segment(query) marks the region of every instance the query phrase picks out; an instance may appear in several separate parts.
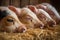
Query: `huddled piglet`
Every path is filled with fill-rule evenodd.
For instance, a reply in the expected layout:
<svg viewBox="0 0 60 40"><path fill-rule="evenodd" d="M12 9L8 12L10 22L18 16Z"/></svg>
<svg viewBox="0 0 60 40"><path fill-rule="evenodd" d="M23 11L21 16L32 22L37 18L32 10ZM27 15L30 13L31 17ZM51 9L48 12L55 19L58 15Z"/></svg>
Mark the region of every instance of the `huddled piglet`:
<svg viewBox="0 0 60 40"><path fill-rule="evenodd" d="M16 7L11 6L8 8L12 9L10 8L14 9L11 11L13 11L17 14L21 22L25 25L26 25L26 27L27 29L32 28L43 28L44 26L44 25L38 18L30 9L25 7L26 8L21 8L19 13L18 10ZM19 14L20 15L18 15L18 14Z"/></svg>
<svg viewBox="0 0 60 40"><path fill-rule="evenodd" d="M0 6L0 31L7 32L20 32L21 33L26 31L26 27L25 26L22 22L20 22L16 14L14 13L16 12L14 12L7 7Z"/></svg>
<svg viewBox="0 0 60 40"><path fill-rule="evenodd" d="M25 6L28 8L37 15L37 16L45 25L46 26L48 25L51 26L57 25L56 24L55 20L52 19L48 13L44 10L39 8L38 10L35 6L31 5L27 5L29 6Z"/></svg>
<svg viewBox="0 0 60 40"><path fill-rule="evenodd" d="M47 3L43 3L35 6L39 9L42 9L46 11L56 22L58 25L60 21L60 16L56 9L55 10L55 6L54 8L51 4Z"/></svg>

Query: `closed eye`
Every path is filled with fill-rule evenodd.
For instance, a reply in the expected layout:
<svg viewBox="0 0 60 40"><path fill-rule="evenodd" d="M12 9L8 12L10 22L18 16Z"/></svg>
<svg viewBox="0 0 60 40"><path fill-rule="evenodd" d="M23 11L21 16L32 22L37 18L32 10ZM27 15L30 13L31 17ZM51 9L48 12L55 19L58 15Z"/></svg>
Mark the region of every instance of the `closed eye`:
<svg viewBox="0 0 60 40"><path fill-rule="evenodd" d="M30 20L32 19L32 17L28 15L27 16L26 18Z"/></svg>
<svg viewBox="0 0 60 40"><path fill-rule="evenodd" d="M13 19L7 19L8 22L13 22Z"/></svg>

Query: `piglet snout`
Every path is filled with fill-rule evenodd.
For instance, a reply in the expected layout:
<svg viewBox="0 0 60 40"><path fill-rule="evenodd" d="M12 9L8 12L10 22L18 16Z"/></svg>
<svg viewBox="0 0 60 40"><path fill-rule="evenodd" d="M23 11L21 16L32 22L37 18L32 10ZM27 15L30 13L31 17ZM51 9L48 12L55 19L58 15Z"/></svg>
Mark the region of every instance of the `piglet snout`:
<svg viewBox="0 0 60 40"><path fill-rule="evenodd" d="M42 30L44 28L44 24L40 24L39 28L40 27Z"/></svg>
<svg viewBox="0 0 60 40"><path fill-rule="evenodd" d="M21 33L25 32L25 28L22 28L20 32Z"/></svg>
<svg viewBox="0 0 60 40"><path fill-rule="evenodd" d="M17 32L22 33L26 31L26 27L25 26L21 26L17 28Z"/></svg>
<svg viewBox="0 0 60 40"><path fill-rule="evenodd" d="M36 24L35 25L36 28L42 28L40 29L44 28L44 24L38 23Z"/></svg>
<svg viewBox="0 0 60 40"><path fill-rule="evenodd" d="M54 21L50 21L48 22L49 26L55 26L56 24L56 22Z"/></svg>

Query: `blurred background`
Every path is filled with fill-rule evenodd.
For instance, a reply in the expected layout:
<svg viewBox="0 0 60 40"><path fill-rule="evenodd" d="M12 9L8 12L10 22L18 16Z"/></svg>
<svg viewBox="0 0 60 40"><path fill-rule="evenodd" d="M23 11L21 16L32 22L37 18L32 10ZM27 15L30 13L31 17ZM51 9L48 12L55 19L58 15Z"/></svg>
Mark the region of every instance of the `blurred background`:
<svg viewBox="0 0 60 40"><path fill-rule="evenodd" d="M45 3L46 2L52 4L54 7L55 5L55 7L60 13L60 0L0 0L0 6L7 6L12 5L16 7L23 7L27 5L36 5L41 3Z"/></svg>

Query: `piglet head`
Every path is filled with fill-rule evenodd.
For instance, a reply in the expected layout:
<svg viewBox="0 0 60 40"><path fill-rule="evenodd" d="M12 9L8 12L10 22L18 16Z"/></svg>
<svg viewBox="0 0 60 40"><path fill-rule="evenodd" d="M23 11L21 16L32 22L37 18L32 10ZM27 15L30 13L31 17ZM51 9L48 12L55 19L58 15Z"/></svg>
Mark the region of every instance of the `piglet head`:
<svg viewBox="0 0 60 40"><path fill-rule="evenodd" d="M0 7L0 29L1 31L12 32L18 32L16 31L20 32L24 32L26 30L25 25L22 24L19 20L16 14L7 7ZM20 28L19 29L19 30L16 29ZM24 30L23 31L23 29L24 29Z"/></svg>
<svg viewBox="0 0 60 40"><path fill-rule="evenodd" d="M10 6L9 9L11 9L11 7L12 7L13 10L15 8L15 12L14 10L11 11L13 11L17 14L20 14L18 15L21 22L26 25L27 28L32 28L43 27L44 25L37 17L29 8L24 8L20 9L20 12L18 12L19 10L15 7L12 6ZM33 12L35 8L33 7L34 8L33 10Z"/></svg>
<svg viewBox="0 0 60 40"><path fill-rule="evenodd" d="M19 20L20 18L20 22L21 20L27 27L28 28L34 28L43 27L44 25L37 17L30 9L26 8L22 8L20 16Z"/></svg>

